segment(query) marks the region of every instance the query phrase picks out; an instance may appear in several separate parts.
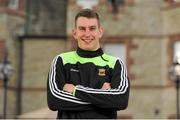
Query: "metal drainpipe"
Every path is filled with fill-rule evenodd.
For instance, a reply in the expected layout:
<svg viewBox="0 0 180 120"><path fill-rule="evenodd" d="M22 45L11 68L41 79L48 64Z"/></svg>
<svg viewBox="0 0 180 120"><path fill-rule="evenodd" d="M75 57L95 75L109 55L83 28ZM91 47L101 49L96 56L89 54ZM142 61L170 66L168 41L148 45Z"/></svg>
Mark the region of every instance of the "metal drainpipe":
<svg viewBox="0 0 180 120"><path fill-rule="evenodd" d="M25 31L25 35L27 35L30 29L31 25L31 18L32 20L31 15L32 12L30 7L32 2L31 0L26 0L26 18L24 30Z"/></svg>
<svg viewBox="0 0 180 120"><path fill-rule="evenodd" d="M17 88L17 94L16 109L16 115L20 115L22 112L22 88L23 74L23 63L24 65L23 60L23 52L24 54L23 50L24 52L23 42L23 38L21 37L19 37L19 61L18 65L19 65L18 73Z"/></svg>
<svg viewBox="0 0 180 120"><path fill-rule="evenodd" d="M24 30L24 36L21 36L20 35L18 39L19 45L19 64L18 62L19 66L18 73L17 88L17 97L16 101L17 99L16 104L16 115L20 115L22 112L22 89L23 75L23 71L24 61L23 63L24 55L24 37L25 36L29 34L28 33L28 32L31 25L31 11L30 6L32 1L30 0L25 0L26 15Z"/></svg>

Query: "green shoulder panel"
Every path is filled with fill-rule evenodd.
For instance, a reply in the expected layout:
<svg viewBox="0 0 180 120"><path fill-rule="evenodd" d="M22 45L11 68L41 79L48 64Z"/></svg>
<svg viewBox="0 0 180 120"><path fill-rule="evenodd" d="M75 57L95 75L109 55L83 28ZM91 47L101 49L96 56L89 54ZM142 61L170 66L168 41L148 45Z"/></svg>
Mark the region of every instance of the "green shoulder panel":
<svg viewBox="0 0 180 120"><path fill-rule="evenodd" d="M60 54L61 58L62 58L63 62L64 65L68 63L71 64L76 64L78 62L82 63L80 64L88 63L92 63L98 66L104 66L108 65L110 68L114 68L117 58L114 57L106 54L104 54L101 56L96 57L92 58L85 58L81 57L78 55L77 54L75 51L71 51L73 52L69 52Z"/></svg>
<svg viewBox="0 0 180 120"><path fill-rule="evenodd" d="M77 62L75 58L75 56L76 52L74 51L70 51L72 52L68 52L60 54L61 58L62 58L63 62L64 65L68 63L73 64L75 64Z"/></svg>
<svg viewBox="0 0 180 120"><path fill-rule="evenodd" d="M108 55L104 53L103 55L102 55L105 60L108 60L108 63L109 67L114 68L115 65L118 58L114 57L115 56Z"/></svg>

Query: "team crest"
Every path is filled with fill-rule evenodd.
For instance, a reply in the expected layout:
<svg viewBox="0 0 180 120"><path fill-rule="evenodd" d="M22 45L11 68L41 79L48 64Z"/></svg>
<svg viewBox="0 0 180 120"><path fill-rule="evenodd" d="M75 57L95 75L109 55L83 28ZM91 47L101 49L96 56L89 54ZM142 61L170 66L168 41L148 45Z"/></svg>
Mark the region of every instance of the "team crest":
<svg viewBox="0 0 180 120"><path fill-rule="evenodd" d="M98 74L100 76L105 76L106 74L105 73L105 69L99 69Z"/></svg>

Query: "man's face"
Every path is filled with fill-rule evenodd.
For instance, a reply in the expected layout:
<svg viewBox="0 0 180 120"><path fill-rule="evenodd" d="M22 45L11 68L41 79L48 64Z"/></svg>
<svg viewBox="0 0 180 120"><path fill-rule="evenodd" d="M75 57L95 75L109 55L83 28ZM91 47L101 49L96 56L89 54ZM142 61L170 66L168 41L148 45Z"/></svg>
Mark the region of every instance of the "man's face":
<svg viewBox="0 0 180 120"><path fill-rule="evenodd" d="M93 18L79 17L76 22L76 25L74 30L73 31L73 35L76 40L77 40L78 44L78 46L82 49L90 51L94 51L98 49L99 47L100 49L100 45L99 40L102 36L103 35L103 31L101 27L98 24L98 23L97 19Z"/></svg>

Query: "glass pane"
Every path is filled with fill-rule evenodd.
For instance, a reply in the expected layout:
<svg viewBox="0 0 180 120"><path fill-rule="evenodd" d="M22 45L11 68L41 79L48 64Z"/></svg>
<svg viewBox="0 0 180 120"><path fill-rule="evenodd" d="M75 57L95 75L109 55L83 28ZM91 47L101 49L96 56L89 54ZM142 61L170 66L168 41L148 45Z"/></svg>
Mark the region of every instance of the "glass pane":
<svg viewBox="0 0 180 120"><path fill-rule="evenodd" d="M173 61L178 60L180 64L180 41L177 42L175 42L174 47L174 55L173 60L175 60Z"/></svg>
<svg viewBox="0 0 180 120"><path fill-rule="evenodd" d="M77 5L81 6L83 9L86 8L92 9L92 8L98 4L98 0L77 0L76 3L77 1Z"/></svg>
<svg viewBox="0 0 180 120"><path fill-rule="evenodd" d="M104 45L104 52L108 54L119 58L123 60L124 63L126 63L126 48L125 44L117 43L119 44L115 43L111 43L109 44L110 43Z"/></svg>
<svg viewBox="0 0 180 120"><path fill-rule="evenodd" d="M36 35L57 36L65 36L66 34L66 25L67 11L67 6L68 0L28 0L26 1L27 7L27 17L25 29L26 34L31 35Z"/></svg>
<svg viewBox="0 0 180 120"><path fill-rule="evenodd" d="M12 9L18 9L18 2L20 1L16 0L9 0L8 3L8 7Z"/></svg>

